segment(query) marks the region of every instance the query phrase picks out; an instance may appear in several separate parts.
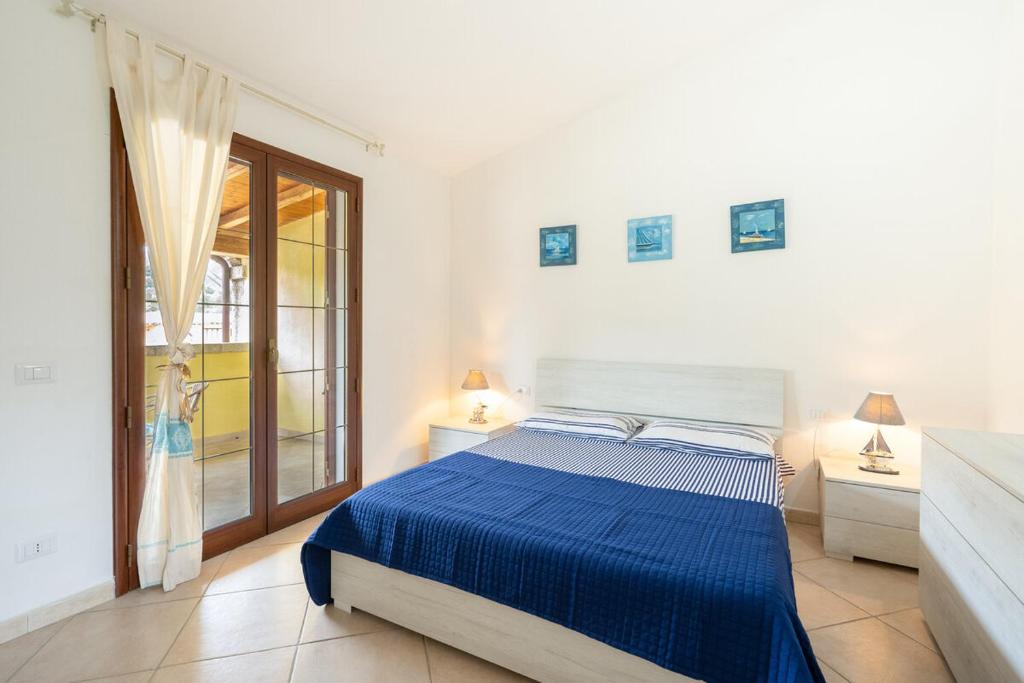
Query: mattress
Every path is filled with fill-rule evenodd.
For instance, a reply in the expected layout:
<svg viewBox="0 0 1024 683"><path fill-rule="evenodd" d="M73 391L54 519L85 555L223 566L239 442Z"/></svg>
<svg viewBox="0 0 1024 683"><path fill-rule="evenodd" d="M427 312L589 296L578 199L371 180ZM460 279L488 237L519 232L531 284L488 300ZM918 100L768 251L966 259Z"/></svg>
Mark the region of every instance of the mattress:
<svg viewBox="0 0 1024 683"><path fill-rule="evenodd" d="M715 682L768 681L824 681L797 615L786 532L780 508L778 463L770 458L753 468L750 460L646 448L521 431L404 472L363 489L338 506L304 544L301 557L307 586L316 604L330 600L330 550L342 552L461 589L548 620L692 678Z"/></svg>

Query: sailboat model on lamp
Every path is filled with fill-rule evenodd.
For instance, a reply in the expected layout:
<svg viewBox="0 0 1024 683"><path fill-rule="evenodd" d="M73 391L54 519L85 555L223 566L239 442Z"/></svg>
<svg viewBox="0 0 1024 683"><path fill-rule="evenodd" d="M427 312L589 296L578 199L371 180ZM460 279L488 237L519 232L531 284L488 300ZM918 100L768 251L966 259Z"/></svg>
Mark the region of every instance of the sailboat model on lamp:
<svg viewBox="0 0 1024 683"><path fill-rule="evenodd" d="M854 417L858 420L875 424L876 428L872 437L859 453L867 460L865 464L858 465L860 470L884 474L899 474L899 470L892 467L885 461L895 459L880 430L880 425L905 425L905 420L891 393L879 392L869 392Z"/></svg>

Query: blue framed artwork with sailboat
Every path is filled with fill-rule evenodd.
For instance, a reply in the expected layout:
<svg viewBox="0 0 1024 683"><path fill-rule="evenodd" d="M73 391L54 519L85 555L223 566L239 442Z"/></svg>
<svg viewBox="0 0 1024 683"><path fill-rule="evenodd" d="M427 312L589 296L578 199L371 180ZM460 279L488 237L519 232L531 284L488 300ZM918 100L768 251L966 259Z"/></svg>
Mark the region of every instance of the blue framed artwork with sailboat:
<svg viewBox="0 0 1024 683"><path fill-rule="evenodd" d="M563 226L540 228L539 254L541 267L571 265L575 265L577 256L576 224Z"/></svg>
<svg viewBox="0 0 1024 683"><path fill-rule="evenodd" d="M627 227L628 261L632 262L671 259L673 254L672 245L672 239L673 219L671 215L662 215L628 220Z"/></svg>
<svg viewBox="0 0 1024 683"><path fill-rule="evenodd" d="M774 200L731 206L731 241L733 253L785 248L785 222L784 199Z"/></svg>

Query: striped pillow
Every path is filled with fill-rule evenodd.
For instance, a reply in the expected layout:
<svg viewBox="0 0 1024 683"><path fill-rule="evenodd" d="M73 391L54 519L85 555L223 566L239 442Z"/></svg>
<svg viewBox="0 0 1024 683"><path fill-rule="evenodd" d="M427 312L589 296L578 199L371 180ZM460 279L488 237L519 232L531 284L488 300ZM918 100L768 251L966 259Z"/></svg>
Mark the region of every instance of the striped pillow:
<svg viewBox="0 0 1024 683"><path fill-rule="evenodd" d="M518 424L520 428L551 433L616 441L626 441L644 422L632 416L571 410L546 410L532 415Z"/></svg>
<svg viewBox="0 0 1024 683"><path fill-rule="evenodd" d="M775 458L774 448L775 437L770 434L752 427L722 424L716 425L666 420L654 420L630 441L631 444L688 452L696 452L733 457L754 458Z"/></svg>

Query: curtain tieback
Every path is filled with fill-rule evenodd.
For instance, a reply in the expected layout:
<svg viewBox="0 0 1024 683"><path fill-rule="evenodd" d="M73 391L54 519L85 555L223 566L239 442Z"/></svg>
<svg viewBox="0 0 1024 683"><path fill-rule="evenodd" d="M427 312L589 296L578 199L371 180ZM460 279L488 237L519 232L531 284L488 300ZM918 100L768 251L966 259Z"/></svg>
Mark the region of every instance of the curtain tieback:
<svg viewBox="0 0 1024 683"><path fill-rule="evenodd" d="M179 402L179 417L188 423L193 422L198 406L198 402L202 393L208 385L204 382L196 383L189 385L188 381L191 377L191 372L187 362L195 357L195 352L191 344L185 344L175 347L169 357L169 364L158 366L164 371L170 370L172 374L169 380L178 396Z"/></svg>

